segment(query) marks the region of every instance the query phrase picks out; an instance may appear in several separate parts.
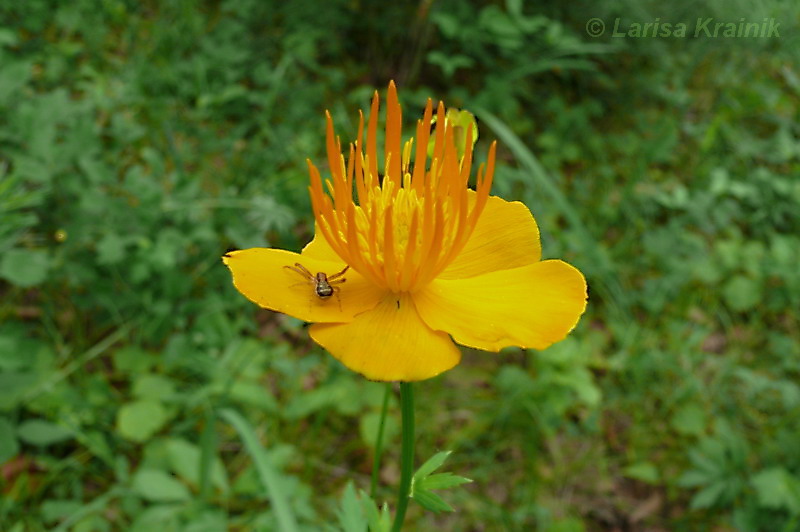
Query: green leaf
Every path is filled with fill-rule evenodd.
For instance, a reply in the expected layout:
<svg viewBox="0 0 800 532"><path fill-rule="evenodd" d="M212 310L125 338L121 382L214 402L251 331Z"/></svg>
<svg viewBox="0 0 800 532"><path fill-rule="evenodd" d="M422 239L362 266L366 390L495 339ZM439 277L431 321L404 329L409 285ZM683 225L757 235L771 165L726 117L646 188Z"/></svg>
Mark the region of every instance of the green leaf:
<svg viewBox="0 0 800 532"><path fill-rule="evenodd" d="M360 490L359 495L367 516L370 532L389 532L392 525L391 515L388 506L386 502L382 505L379 511L375 502L364 490Z"/></svg>
<svg viewBox="0 0 800 532"><path fill-rule="evenodd" d="M173 503L171 504L159 504L146 508L137 515L129 528L129 532L175 531L180 530L179 524L180 520L179 515L181 511L181 506Z"/></svg>
<svg viewBox="0 0 800 532"><path fill-rule="evenodd" d="M228 391L231 399L246 405L253 406L268 413L276 413L280 411L277 401L266 387L262 384L254 381L242 379L236 379ZM227 388L222 382L214 387L215 393L218 389L221 392Z"/></svg>
<svg viewBox="0 0 800 532"><path fill-rule="evenodd" d="M629 465L624 468L623 472L626 477L642 481L654 485L659 482L659 474L655 465L651 462L639 462Z"/></svg>
<svg viewBox="0 0 800 532"><path fill-rule="evenodd" d="M445 117L445 124L453 129L454 141L458 156L461 157L465 154L467 141L468 132L472 130L472 146L475 145L478 139L478 129L477 122L474 115L470 112L466 110L460 110L455 108L451 108L447 110ZM429 140L427 148L429 157L433 157L433 151L435 147L435 134ZM432 121L432 125L436 123L435 115ZM431 52L432 55L438 52Z"/></svg>
<svg viewBox="0 0 800 532"><path fill-rule="evenodd" d="M65 500L59 499L50 499L43 502L41 506L41 510L42 520L46 523L53 523L68 518L81 508L82 504L80 500L75 500L69 499Z"/></svg>
<svg viewBox="0 0 800 532"><path fill-rule="evenodd" d="M117 429L124 438L140 443L146 441L162 428L168 418L167 412L159 401L148 400L139 400L123 405L118 412L117 419Z"/></svg>
<svg viewBox="0 0 800 532"><path fill-rule="evenodd" d="M31 419L24 422L17 427L17 436L24 442L42 447L67 440L73 438L73 432L61 426L45 420L37 419Z"/></svg>
<svg viewBox="0 0 800 532"><path fill-rule="evenodd" d="M423 478L442 466L452 452L453 451L441 451L430 458L421 466L420 466L414 476L415 479Z"/></svg>
<svg viewBox="0 0 800 532"><path fill-rule="evenodd" d="M2 28L0 31L0 47L14 46L18 43L20 38L16 31L6 28Z"/></svg>
<svg viewBox="0 0 800 532"><path fill-rule="evenodd" d="M726 284L723 288L723 295L727 304L735 311L744 312L752 309L762 300L762 290L761 283L742 275L734 275Z"/></svg>
<svg viewBox="0 0 800 532"><path fill-rule="evenodd" d="M718 481L708 486L695 494L691 501L690 506L693 509L702 509L711 507L721 499L726 488L725 483Z"/></svg>
<svg viewBox="0 0 800 532"><path fill-rule="evenodd" d="M520 49L524 43L520 29L515 25L509 16L498 7L493 4L482 9L478 15L479 27L493 36L493 41L500 47L510 51Z"/></svg>
<svg viewBox="0 0 800 532"><path fill-rule="evenodd" d="M21 400L28 391L33 387L37 380L36 374L30 372L0 371L0 411L13 409Z"/></svg>
<svg viewBox="0 0 800 532"><path fill-rule="evenodd" d="M337 514L340 525L345 532L364 532L367 530L368 522L362 505L359 501L354 488L352 481L350 481L345 488Z"/></svg>
<svg viewBox="0 0 800 532"><path fill-rule="evenodd" d="M33 362L31 342L22 337L25 332L18 332L12 329L9 331L4 330L0 337L0 371L5 370L21 370L29 368Z"/></svg>
<svg viewBox="0 0 800 532"><path fill-rule="evenodd" d="M117 264L125 258L127 241L114 234L106 234L96 243L97 259L98 264L107 265Z"/></svg>
<svg viewBox="0 0 800 532"><path fill-rule="evenodd" d="M194 486L199 486L200 480L200 467L201 451L199 447L185 440L176 438L173 438L166 441L166 446L170 468L174 473ZM228 482L225 473L224 467L220 459L216 458L212 461L211 470L211 481L220 491L225 492L228 490Z"/></svg>
<svg viewBox="0 0 800 532"><path fill-rule="evenodd" d="M134 475L132 481L133 490L143 498L152 502L162 502L185 501L190 499L191 495L187 487L172 476L162 470L156 469L140 469Z"/></svg>
<svg viewBox="0 0 800 532"><path fill-rule="evenodd" d="M146 372L155 362L155 357L149 352L138 347L132 346L124 346L113 352L112 359L115 370L121 373L136 374Z"/></svg>
<svg viewBox="0 0 800 532"><path fill-rule="evenodd" d="M772 467L761 471L752 478L751 482L756 491L760 505L774 510L786 510L793 514L800 514L800 480L781 467Z"/></svg>
<svg viewBox="0 0 800 532"><path fill-rule="evenodd" d="M20 92L28 81L31 75L32 67L30 63L26 61L9 61L7 58L0 67L0 103L4 107L16 98L22 98ZM10 43L6 36L13 32L4 28L0 32L0 47ZM14 39L19 39L15 34Z"/></svg>
<svg viewBox="0 0 800 532"><path fill-rule="evenodd" d="M413 495L414 500L428 510L438 513L443 511L452 512L455 510L449 505L438 495L432 492L426 491L416 491Z"/></svg>
<svg viewBox="0 0 800 532"><path fill-rule="evenodd" d="M705 410L696 404L690 403L679 408L673 415L670 421L671 426L678 432L685 435L701 436L705 431L706 427L706 419Z"/></svg>
<svg viewBox="0 0 800 532"><path fill-rule="evenodd" d="M418 481L417 488L421 490L434 490L447 489L456 486L472 482L472 480L464 477L458 476L448 472L449 473L444 473L434 474L423 478Z"/></svg>
<svg viewBox="0 0 800 532"><path fill-rule="evenodd" d="M436 512L446 511L450 512L455 511L441 497L430 490L445 489L473 481L469 479L448 473L430 474L442 466L452 451L444 451L436 454L425 462L413 476L411 490L411 497L427 509Z"/></svg>
<svg viewBox="0 0 800 532"><path fill-rule="evenodd" d="M175 386L172 380L162 375L149 375L145 374L137 377L132 386L132 392L135 397L142 399L162 400L167 399L174 395L175 391Z"/></svg>
<svg viewBox="0 0 800 532"><path fill-rule="evenodd" d="M716 472L710 472L698 470L691 470L682 474L677 481L678 485L684 487L699 487L713 481Z"/></svg>
<svg viewBox="0 0 800 532"><path fill-rule="evenodd" d="M13 284L19 287L24 288L35 286L42 283L46 279L48 271L50 267L50 256L45 250L11 249L5 253L0 262L0 277L4 278Z"/></svg>
<svg viewBox="0 0 800 532"><path fill-rule="evenodd" d="M19 444L15 435L14 426L6 417L0 417L0 464L4 463L18 454L19 450Z"/></svg>
<svg viewBox="0 0 800 532"><path fill-rule="evenodd" d="M426 57L429 63L440 67L445 77L449 78L460 68L466 68L470 67L474 64L474 60L468 56L460 54L447 54L443 52L434 50L429 52Z"/></svg>
<svg viewBox="0 0 800 532"><path fill-rule="evenodd" d="M206 510L198 515L193 515L191 521L186 524L181 530L181 532L215 532L229 530L225 513L221 511Z"/></svg>
<svg viewBox="0 0 800 532"><path fill-rule="evenodd" d="M304 418L315 412L329 408L337 408L340 412L343 407L346 411L348 405L358 404L359 397L354 395L355 388L348 379L336 379L319 387L295 396L281 412L286 419L293 420ZM356 413L355 411L349 413Z"/></svg>

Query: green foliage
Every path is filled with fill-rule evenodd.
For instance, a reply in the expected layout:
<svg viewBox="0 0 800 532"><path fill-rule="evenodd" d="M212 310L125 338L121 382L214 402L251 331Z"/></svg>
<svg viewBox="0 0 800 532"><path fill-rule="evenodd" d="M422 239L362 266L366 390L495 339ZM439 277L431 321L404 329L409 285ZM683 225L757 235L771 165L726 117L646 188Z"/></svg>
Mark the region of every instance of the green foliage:
<svg viewBox="0 0 800 532"><path fill-rule="evenodd" d="M442 466L452 452L446 451L437 453L420 466L413 476L410 496L426 509L436 513L444 511L453 512L453 508L449 505L437 494L432 491L447 489L466 483L473 482L469 479L449 473L439 473L433 474L433 472Z"/></svg>
<svg viewBox="0 0 800 532"><path fill-rule="evenodd" d="M619 39L586 36L587 19L638 21L776 17L788 31L798 18L798 6L784 2L678 2L668 6L624 0L559 5L518 1L355 2L28 0L0 5L0 521L4 531L340 529L382 531L390 529L392 490L366 494L384 387L356 377L311 345L300 322L257 310L234 291L219 258L227 249L266 245L299 250L313 233L304 160L324 161L324 109L331 109L345 143L355 137L355 111L391 78L397 80L409 123L429 95L475 113L480 134L474 152L483 158L489 141L500 141L494 193L527 203L539 221L545 257L563 257L586 273L590 289L589 312L568 339L544 352L466 353L460 367L419 387L418 456L434 456L416 474L409 528L576 531L615 529L790 531L800 527L800 385L800 276L796 271L800 253L800 78L796 43L788 33L775 40ZM397 483L398 404L389 402L380 484ZM448 455L442 449L455 449L449 463L475 481L443 499L433 492L465 480L436 470Z"/></svg>
<svg viewBox="0 0 800 532"><path fill-rule="evenodd" d="M274 507L279 528L288 532L298 530L295 516L288 502L286 495L291 492L291 488L283 481L275 469L271 458L260 444L252 426L234 410L228 409L221 412L222 417L234 426L242 439L246 449L253 460L260 479L269 495L271 502Z"/></svg>
<svg viewBox="0 0 800 532"><path fill-rule="evenodd" d="M4 254L0 267L0 276L9 282L19 287L26 288L38 285L45 281L49 268L49 255L43 250L11 249Z"/></svg>
<svg viewBox="0 0 800 532"><path fill-rule="evenodd" d="M391 528L391 516L386 502L379 510L376 504L368 494L361 489L357 495L352 482L348 482L341 499L340 508L337 512L341 530L345 532L364 532L368 530L372 532L388 532Z"/></svg>

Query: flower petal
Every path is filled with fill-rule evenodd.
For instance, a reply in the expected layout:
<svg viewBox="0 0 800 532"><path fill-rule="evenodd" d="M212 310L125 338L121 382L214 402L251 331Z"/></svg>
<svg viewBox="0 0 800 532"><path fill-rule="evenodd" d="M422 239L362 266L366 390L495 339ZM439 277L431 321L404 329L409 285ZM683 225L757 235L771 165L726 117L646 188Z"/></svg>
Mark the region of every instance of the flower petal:
<svg viewBox="0 0 800 532"><path fill-rule="evenodd" d="M313 239L305 246L301 252L302 256L326 261L341 262L342 260L327 241L323 234L315 224L315 234Z"/></svg>
<svg viewBox="0 0 800 532"><path fill-rule="evenodd" d="M323 272L330 276L342 271L345 266L341 261L325 261L279 249L253 248L226 253L222 260L232 272L234 286L246 297L262 307L287 314L308 322L349 322L358 314L375 307L384 295L383 291L373 285L352 269L348 270L343 277L347 282L333 285L337 291L330 297L323 299L316 295L313 281L300 273L285 267L300 263L312 273Z"/></svg>
<svg viewBox="0 0 800 532"><path fill-rule="evenodd" d="M425 288L413 294L414 301L423 320L433 329L448 332L459 344L491 351L499 351L502 347L513 346L543 349L564 338L576 324L586 305L587 289L584 277L575 267L558 260L549 260L518 268L494 272L466 279L450 280L436 279Z"/></svg>
<svg viewBox="0 0 800 532"><path fill-rule="evenodd" d="M478 220L474 230L464 248L453 261L438 277L445 279L462 279L500 270L510 269L532 264L541 259L541 249L538 227L529 209L522 202L510 202L498 197L490 196L483 212ZM469 194L470 208L474 204L476 194L471 190Z"/></svg>
<svg viewBox="0 0 800 532"><path fill-rule="evenodd" d="M421 319L409 295L390 294L375 308L358 316L351 323L337 324L315 324L310 329L310 336L347 367L373 380L384 381L416 381L433 377L455 366L460 360L460 352L447 334L431 330Z"/></svg>

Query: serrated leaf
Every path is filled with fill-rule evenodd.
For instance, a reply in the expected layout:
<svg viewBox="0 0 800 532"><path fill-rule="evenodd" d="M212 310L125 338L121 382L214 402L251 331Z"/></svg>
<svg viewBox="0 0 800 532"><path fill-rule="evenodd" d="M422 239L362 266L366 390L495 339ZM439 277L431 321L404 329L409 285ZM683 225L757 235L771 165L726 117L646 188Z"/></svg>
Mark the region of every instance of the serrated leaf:
<svg viewBox="0 0 800 532"><path fill-rule="evenodd" d="M643 462L639 462L629 465L624 468L623 472L626 477L634 479L654 485L658 483L659 479L659 473L657 467L651 462L645 461Z"/></svg>
<svg viewBox="0 0 800 532"><path fill-rule="evenodd" d="M419 480L418 485L420 490L436 490L449 488L463 484L472 482L472 480L467 478L455 475L451 473L441 473L439 474L434 474Z"/></svg>
<svg viewBox="0 0 800 532"><path fill-rule="evenodd" d="M696 469L708 474L710 476L715 476L724 470L724 447L715 440L708 439L700 442L699 448L691 449L689 452L690 461L695 465Z"/></svg>
<svg viewBox="0 0 800 532"><path fill-rule="evenodd" d="M785 509L794 514L800 513L800 480L781 467L773 467L761 471L754 476L751 481L756 491L760 505L766 508L777 510Z"/></svg>
<svg viewBox="0 0 800 532"><path fill-rule="evenodd" d="M702 509L711 507L720 499L726 487L726 485L722 482L715 482L697 493L692 499L690 505L691 509Z"/></svg>
<svg viewBox="0 0 800 532"><path fill-rule="evenodd" d="M363 508L358 499L352 482L348 482L343 494L337 514L339 522L345 532L365 532L367 529L368 521L363 512Z"/></svg>
<svg viewBox="0 0 800 532"><path fill-rule="evenodd" d="M368 520L369 528L370 532L389 532L391 528L391 515L389 511L388 504L384 503L379 511L376 504L370 496L364 491L360 489L360 499Z"/></svg>
<svg viewBox="0 0 800 532"><path fill-rule="evenodd" d="M451 512L455 510L450 506L438 495L432 492L423 490L421 491L415 491L412 497L415 500L425 508L436 513L444 511Z"/></svg>
<svg viewBox="0 0 800 532"><path fill-rule="evenodd" d="M697 470L692 470L686 472L678 478L678 485L684 487L695 487L704 485L709 483L714 477Z"/></svg>
<svg viewBox="0 0 800 532"><path fill-rule="evenodd" d="M469 479L449 473L430 474L441 466L453 451L443 451L436 454L420 466L412 478L411 496L425 508L437 513L443 511L450 512L454 510L438 495L429 491L435 489L445 489L472 481Z"/></svg>
<svg viewBox="0 0 800 532"><path fill-rule="evenodd" d="M443 465L443 464L452 452L453 451L442 451L433 456L420 466L414 476L414 480L424 478Z"/></svg>

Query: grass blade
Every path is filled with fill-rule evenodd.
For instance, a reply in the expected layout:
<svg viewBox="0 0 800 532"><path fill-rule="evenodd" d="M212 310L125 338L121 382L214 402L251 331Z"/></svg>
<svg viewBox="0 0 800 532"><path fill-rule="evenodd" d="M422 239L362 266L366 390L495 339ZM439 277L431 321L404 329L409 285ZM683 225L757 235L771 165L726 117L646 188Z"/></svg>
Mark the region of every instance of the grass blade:
<svg viewBox="0 0 800 532"><path fill-rule="evenodd" d="M260 479L266 490L275 512L281 532L297 532L298 528L294 514L285 496L285 490L280 477L265 449L260 444L253 428L248 421L236 411L231 409L224 409L220 411L220 416L233 426L242 440L256 467Z"/></svg>

